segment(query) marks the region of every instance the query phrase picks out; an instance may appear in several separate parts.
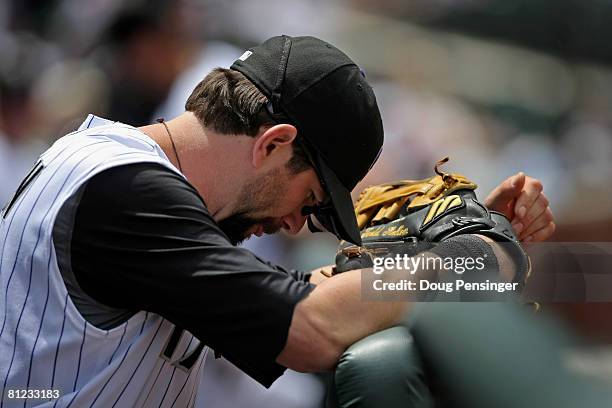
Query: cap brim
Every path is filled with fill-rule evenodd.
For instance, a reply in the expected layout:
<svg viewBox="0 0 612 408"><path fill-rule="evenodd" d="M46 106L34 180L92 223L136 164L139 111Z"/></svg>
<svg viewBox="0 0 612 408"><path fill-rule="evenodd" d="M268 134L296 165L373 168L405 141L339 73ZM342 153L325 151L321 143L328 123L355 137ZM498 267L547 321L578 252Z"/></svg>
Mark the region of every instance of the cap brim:
<svg viewBox="0 0 612 408"><path fill-rule="evenodd" d="M328 167L318 154L314 154L312 158L314 162L316 171L323 184L323 187L329 196L333 209L332 217L336 231L335 232L338 237L359 246L362 244L360 232L357 223L355 215L353 202L349 191L338 178L331 168Z"/></svg>

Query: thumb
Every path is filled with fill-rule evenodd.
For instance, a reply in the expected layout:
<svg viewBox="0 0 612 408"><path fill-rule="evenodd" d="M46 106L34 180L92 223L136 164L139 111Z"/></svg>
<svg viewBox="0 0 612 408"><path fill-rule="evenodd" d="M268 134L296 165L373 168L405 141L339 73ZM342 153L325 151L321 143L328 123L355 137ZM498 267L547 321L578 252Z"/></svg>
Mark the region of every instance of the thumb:
<svg viewBox="0 0 612 408"><path fill-rule="evenodd" d="M503 212L511 202L519 196L524 186L526 178L524 172L520 172L508 178L498 186L490 193L485 202L487 206L491 209Z"/></svg>
<svg viewBox="0 0 612 408"><path fill-rule="evenodd" d="M522 172L520 172L515 175L511 177L510 176L511 183L510 181L511 186L515 192L519 193L523 189L526 179L526 175Z"/></svg>

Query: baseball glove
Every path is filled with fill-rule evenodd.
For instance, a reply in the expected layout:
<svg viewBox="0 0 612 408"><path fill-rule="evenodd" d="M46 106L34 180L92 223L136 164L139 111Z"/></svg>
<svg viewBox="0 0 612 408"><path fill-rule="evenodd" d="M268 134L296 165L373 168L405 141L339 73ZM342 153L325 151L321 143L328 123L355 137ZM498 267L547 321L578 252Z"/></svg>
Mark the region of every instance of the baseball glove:
<svg viewBox="0 0 612 408"><path fill-rule="evenodd" d="M367 268L373 266L373 258L407 254L411 256L428 249L437 242L441 242L462 234L477 234L485 236L503 244L515 262L517 270L514 281L523 282L529 270L529 261L512 229L509 221L503 214L489 210L477 200L475 192L477 185L461 174L448 174L440 171L439 167L448 161L448 157L437 162L434 167L435 176L421 180L404 180L368 187L361 194L355 206L355 211L363 242L361 248L342 240L336 256L336 266L331 273L333 274L355 269Z"/></svg>

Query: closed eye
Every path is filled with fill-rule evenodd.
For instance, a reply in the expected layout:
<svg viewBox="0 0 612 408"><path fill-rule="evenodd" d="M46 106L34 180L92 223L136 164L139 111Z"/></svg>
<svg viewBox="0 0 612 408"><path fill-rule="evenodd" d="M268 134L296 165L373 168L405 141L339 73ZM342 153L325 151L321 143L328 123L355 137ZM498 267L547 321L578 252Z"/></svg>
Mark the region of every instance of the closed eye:
<svg viewBox="0 0 612 408"><path fill-rule="evenodd" d="M316 197L316 196L313 190L311 190L307 198L307 205L312 206L314 206L318 204Z"/></svg>

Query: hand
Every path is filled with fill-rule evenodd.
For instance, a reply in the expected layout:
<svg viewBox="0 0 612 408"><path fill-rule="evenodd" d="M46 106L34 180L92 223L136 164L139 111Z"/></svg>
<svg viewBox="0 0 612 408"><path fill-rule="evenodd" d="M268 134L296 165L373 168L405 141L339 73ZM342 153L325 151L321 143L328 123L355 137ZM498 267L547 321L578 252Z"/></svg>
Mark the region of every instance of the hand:
<svg viewBox="0 0 612 408"><path fill-rule="evenodd" d="M485 204L489 209L503 213L510 220L515 231L521 241L528 242L537 242L546 240L554 233L555 229L554 217L549 207L549 202L543 191L542 183L538 180L519 172L505 180L491 192L485 200Z"/></svg>

